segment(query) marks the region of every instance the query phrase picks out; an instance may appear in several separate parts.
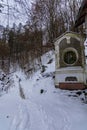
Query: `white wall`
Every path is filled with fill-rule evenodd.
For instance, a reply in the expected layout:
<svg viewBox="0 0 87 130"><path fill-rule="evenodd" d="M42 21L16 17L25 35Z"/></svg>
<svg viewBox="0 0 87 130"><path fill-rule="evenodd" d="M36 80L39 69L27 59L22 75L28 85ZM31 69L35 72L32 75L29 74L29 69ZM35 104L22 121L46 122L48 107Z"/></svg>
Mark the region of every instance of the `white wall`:
<svg viewBox="0 0 87 130"><path fill-rule="evenodd" d="M55 75L55 85L57 85L62 82L62 83L65 82L71 82L72 81L68 81L65 81L65 78L68 77L76 77L78 81L73 81L72 82L82 83L86 84L85 83L86 81L85 72L84 74L84 69L83 69L80 67L73 68L75 67L72 68L68 67L66 68L64 70L64 68L56 70Z"/></svg>

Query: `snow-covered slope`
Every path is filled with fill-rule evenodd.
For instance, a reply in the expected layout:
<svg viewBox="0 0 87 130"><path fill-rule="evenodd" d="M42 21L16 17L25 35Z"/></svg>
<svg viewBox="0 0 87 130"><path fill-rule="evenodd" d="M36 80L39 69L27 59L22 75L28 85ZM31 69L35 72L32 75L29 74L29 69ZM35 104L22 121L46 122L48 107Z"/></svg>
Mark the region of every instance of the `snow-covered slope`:
<svg viewBox="0 0 87 130"><path fill-rule="evenodd" d="M26 79L26 76L20 71L15 72L13 76L15 87L11 88L8 93L3 96L0 97L0 130L87 130L87 104L84 103L84 95L85 91L68 91L57 89L54 86L54 81L55 61L54 57L53 52L50 52L45 55L44 55L42 59L43 65L45 67L44 71L40 70L33 75L30 79Z"/></svg>

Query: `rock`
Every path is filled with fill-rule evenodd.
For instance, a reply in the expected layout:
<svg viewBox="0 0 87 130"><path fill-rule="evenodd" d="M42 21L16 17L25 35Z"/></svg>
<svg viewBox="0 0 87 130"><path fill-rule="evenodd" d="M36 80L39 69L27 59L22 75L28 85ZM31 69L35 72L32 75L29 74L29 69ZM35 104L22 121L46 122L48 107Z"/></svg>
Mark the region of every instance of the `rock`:
<svg viewBox="0 0 87 130"><path fill-rule="evenodd" d="M47 66L43 65L42 66L41 73L44 73L46 70Z"/></svg>
<svg viewBox="0 0 87 130"><path fill-rule="evenodd" d="M51 64L53 62L53 58L52 60L51 58L47 64Z"/></svg>
<svg viewBox="0 0 87 130"><path fill-rule="evenodd" d="M6 118L9 118L9 116L6 116Z"/></svg>
<svg viewBox="0 0 87 130"><path fill-rule="evenodd" d="M80 96L82 93L83 92L80 91L76 92L76 94Z"/></svg>
<svg viewBox="0 0 87 130"><path fill-rule="evenodd" d="M44 91L42 88L40 91L41 95Z"/></svg>

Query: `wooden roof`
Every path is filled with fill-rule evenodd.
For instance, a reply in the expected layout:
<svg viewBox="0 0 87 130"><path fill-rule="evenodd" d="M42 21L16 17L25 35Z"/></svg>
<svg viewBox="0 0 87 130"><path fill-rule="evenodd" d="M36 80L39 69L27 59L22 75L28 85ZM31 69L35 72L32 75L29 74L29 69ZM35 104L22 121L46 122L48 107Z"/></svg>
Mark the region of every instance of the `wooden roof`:
<svg viewBox="0 0 87 130"><path fill-rule="evenodd" d="M84 21L85 23L85 16L87 13L87 0L83 0L80 8L77 16L76 19L75 23L75 27L76 27L80 26Z"/></svg>

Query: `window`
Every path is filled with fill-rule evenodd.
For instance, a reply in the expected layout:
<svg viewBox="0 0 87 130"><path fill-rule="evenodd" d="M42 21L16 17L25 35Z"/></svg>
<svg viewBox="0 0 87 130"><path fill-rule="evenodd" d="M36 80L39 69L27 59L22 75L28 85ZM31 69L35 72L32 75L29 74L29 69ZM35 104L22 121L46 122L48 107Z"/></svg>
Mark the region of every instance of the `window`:
<svg viewBox="0 0 87 130"><path fill-rule="evenodd" d="M77 78L75 77L67 77L66 76L65 81L77 81Z"/></svg>
<svg viewBox="0 0 87 130"><path fill-rule="evenodd" d="M63 51L62 59L63 57L63 62L67 65L73 65L77 62L78 58L78 53L76 49L71 47L67 48Z"/></svg>
<svg viewBox="0 0 87 130"><path fill-rule="evenodd" d="M77 59L76 56L75 52L71 51L69 51L65 53L64 56L64 62L68 64L72 64L76 62Z"/></svg>

